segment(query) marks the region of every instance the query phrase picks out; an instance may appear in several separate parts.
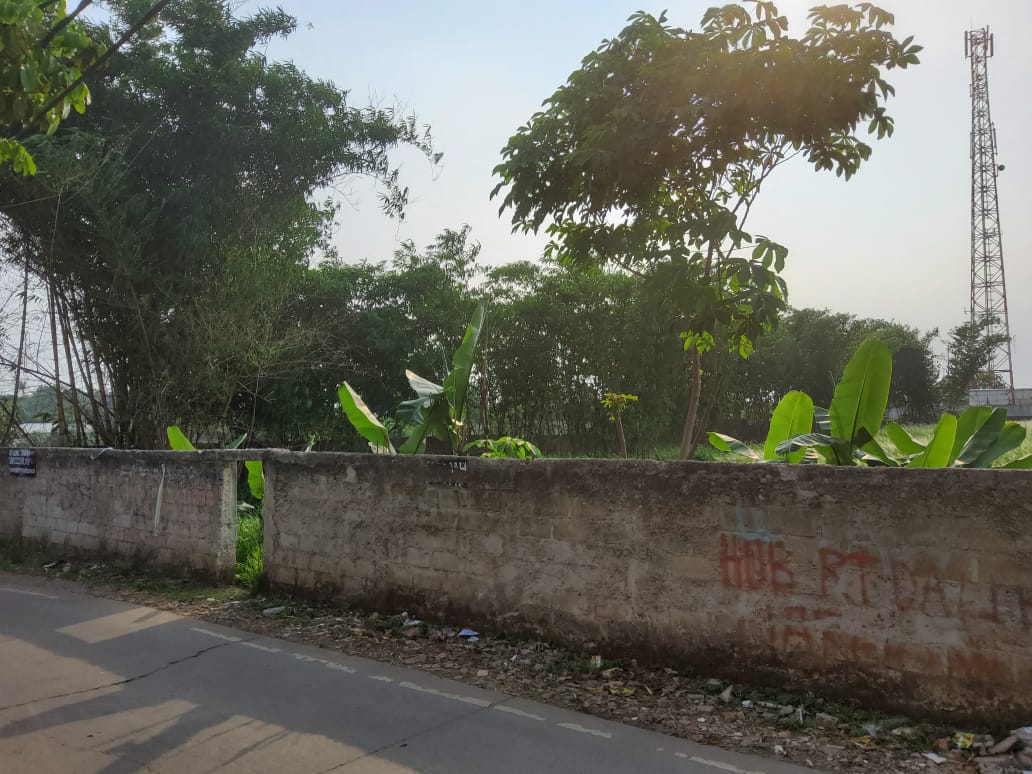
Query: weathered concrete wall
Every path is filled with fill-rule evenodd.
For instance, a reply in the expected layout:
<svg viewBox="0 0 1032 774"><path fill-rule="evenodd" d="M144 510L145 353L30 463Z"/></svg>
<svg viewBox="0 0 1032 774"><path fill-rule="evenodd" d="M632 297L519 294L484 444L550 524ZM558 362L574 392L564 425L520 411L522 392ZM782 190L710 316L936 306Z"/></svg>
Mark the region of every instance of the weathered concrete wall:
<svg viewBox="0 0 1032 774"><path fill-rule="evenodd" d="M882 705L1027 722L1032 704L1032 475L1018 471L912 471L783 466L574 461L515 462L429 458L283 454L267 461L266 565L274 584L323 590L346 599L468 615L470 621L503 627L528 626L560 641L595 640L609 653L661 656L733 677L774 680L867 698Z"/></svg>
<svg viewBox="0 0 1032 774"><path fill-rule="evenodd" d="M36 477L13 477L2 471L0 482L0 535L17 536L75 550L142 558L160 565L175 566L231 577L235 561L236 514L235 509L236 462L186 453L48 449L38 449Z"/></svg>
<svg viewBox="0 0 1032 774"><path fill-rule="evenodd" d="M234 564L236 461L261 455L266 465L265 560L272 583L358 602L451 616L482 627L529 628L567 644L594 640L606 654L664 658L737 679L773 681L860 697L885 706L1026 724L1032 710L1032 474L1024 471L912 471L793 466L587 461L520 462L432 457L236 452L183 453L40 450L36 479L0 476L0 534L16 534L82 549L151 555L155 561L227 574Z"/></svg>

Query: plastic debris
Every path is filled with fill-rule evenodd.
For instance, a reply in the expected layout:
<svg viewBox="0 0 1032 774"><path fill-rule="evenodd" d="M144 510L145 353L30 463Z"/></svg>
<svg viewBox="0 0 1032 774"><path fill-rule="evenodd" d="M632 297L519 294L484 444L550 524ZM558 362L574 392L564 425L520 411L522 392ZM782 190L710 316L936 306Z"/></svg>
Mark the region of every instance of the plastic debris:
<svg viewBox="0 0 1032 774"><path fill-rule="evenodd" d="M864 723L862 727L870 737L877 737L880 730L880 727L876 724L872 722Z"/></svg>
<svg viewBox="0 0 1032 774"><path fill-rule="evenodd" d="M601 655L593 655L590 660L591 666L595 669L600 669L603 663Z"/></svg>
<svg viewBox="0 0 1032 774"><path fill-rule="evenodd" d="M750 700L744 700L740 703L742 707L747 709L752 707L754 703Z"/></svg>
<svg viewBox="0 0 1032 774"><path fill-rule="evenodd" d="M469 628L465 628L460 630L457 636L461 638L477 638L479 633Z"/></svg>
<svg viewBox="0 0 1032 774"><path fill-rule="evenodd" d="M405 628L416 626L422 626L424 622L418 619L408 619L403 622L402 626Z"/></svg>
<svg viewBox="0 0 1032 774"><path fill-rule="evenodd" d="M921 755L936 764L940 765L947 762L947 758L946 758L935 753L927 752Z"/></svg>
<svg viewBox="0 0 1032 774"><path fill-rule="evenodd" d="M282 613L286 610L286 606L277 606L273 607L267 608L262 611L262 615L266 617L274 617Z"/></svg>
<svg viewBox="0 0 1032 774"><path fill-rule="evenodd" d="M973 733L961 732L956 732L952 738L952 742L955 747L959 749L970 749L974 744L975 740L975 736Z"/></svg>
<svg viewBox="0 0 1032 774"><path fill-rule="evenodd" d="M1011 735L1015 736L1026 745L1032 745L1032 726L1025 726L1011 731Z"/></svg>

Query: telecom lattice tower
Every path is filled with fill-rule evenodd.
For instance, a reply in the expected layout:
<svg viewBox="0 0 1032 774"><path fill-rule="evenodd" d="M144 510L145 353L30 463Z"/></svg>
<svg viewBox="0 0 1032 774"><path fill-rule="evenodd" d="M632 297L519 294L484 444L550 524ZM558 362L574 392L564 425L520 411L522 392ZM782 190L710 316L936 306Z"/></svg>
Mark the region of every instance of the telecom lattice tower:
<svg viewBox="0 0 1032 774"><path fill-rule="evenodd" d="M986 383L979 386L1006 386L1012 393L1014 389L1003 255L998 204L997 177L1003 166L996 163L996 129L991 119L988 84L987 61L994 54L994 39L987 28L965 32L965 55L971 62L971 141L970 154L972 167L971 188L971 274L970 315L972 321L987 320L986 335L1004 334L1008 341L993 350L985 371Z"/></svg>

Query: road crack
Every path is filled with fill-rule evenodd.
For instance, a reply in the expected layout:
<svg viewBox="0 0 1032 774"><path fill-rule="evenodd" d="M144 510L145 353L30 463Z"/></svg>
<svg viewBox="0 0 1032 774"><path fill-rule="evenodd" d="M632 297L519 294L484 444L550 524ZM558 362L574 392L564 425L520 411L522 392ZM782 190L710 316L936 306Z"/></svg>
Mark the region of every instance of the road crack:
<svg viewBox="0 0 1032 774"><path fill-rule="evenodd" d="M38 698L12 705L0 706L0 713L47 701L55 700L94 692L126 685L146 679L184 662L199 658L208 653L217 649L236 644L248 642L259 637L255 635L254 637L246 638L231 642L221 642L198 650L191 654L168 662L147 672L102 685Z"/></svg>

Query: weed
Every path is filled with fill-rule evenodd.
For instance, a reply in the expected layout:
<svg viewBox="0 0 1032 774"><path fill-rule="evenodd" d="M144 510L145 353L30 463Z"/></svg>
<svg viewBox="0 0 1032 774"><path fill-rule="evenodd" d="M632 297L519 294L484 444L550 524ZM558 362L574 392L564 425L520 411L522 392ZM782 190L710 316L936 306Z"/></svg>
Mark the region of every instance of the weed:
<svg viewBox="0 0 1032 774"><path fill-rule="evenodd" d="M263 552L263 526L260 507L256 508L243 504L239 510L240 515L237 534L235 579L243 587L252 593L256 593L262 589L265 583Z"/></svg>

